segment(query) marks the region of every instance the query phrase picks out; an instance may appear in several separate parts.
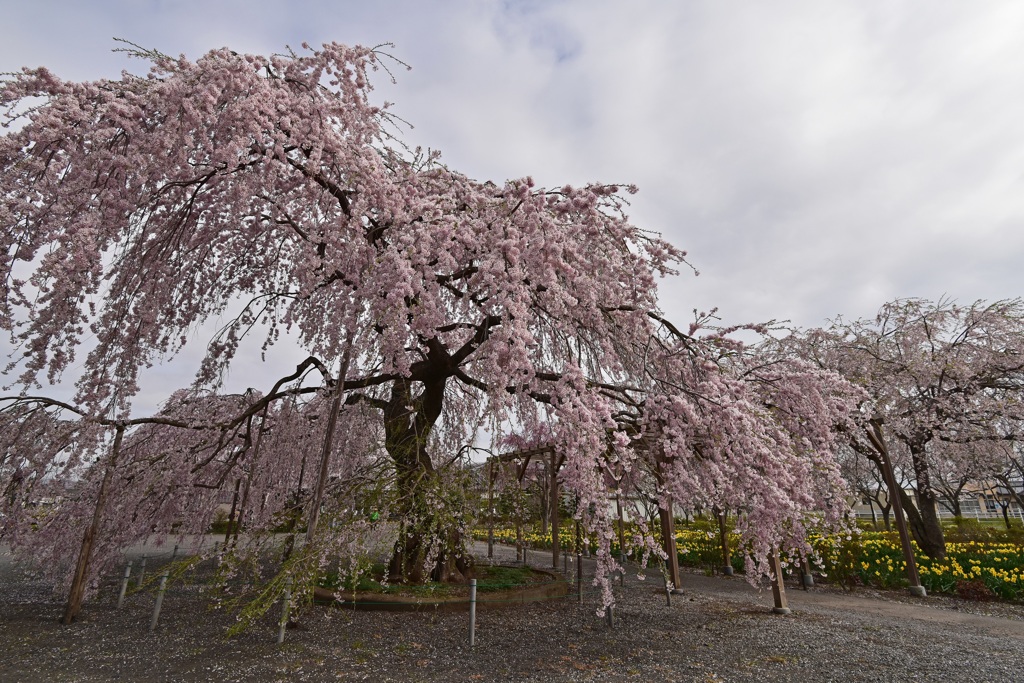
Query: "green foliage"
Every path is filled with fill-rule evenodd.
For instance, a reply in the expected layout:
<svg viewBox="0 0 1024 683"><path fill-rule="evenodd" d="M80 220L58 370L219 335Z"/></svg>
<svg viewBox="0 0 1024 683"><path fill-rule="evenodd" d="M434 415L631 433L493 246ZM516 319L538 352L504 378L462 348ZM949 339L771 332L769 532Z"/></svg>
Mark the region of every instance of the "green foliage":
<svg viewBox="0 0 1024 683"><path fill-rule="evenodd" d="M1024 528L1015 525L1008 530L1001 519L990 519L980 520L960 517L954 519L952 523L944 523L943 528L947 541L964 543L969 542L1013 543L1024 545Z"/></svg>
<svg viewBox="0 0 1024 683"><path fill-rule="evenodd" d="M537 573L528 568L520 567L492 566L480 566L477 571L478 585L478 590L484 592L507 590L521 587L536 582L538 577Z"/></svg>
<svg viewBox="0 0 1024 683"><path fill-rule="evenodd" d="M947 544L947 558L940 561L924 556L915 545L915 555L921 582L929 593L959 594L965 597L985 593L975 588L960 588L964 583L981 582L991 594L1005 600L1019 600L1024 597L1024 545L1006 541L1008 534L997 528L987 528L967 523L965 534L983 533L987 541L952 541ZM895 532L874 532L862 534L851 543L847 552L840 551L822 552L827 572L834 578L838 576L847 577L851 572L861 584L890 589L907 586L906 566L898 536Z"/></svg>
<svg viewBox="0 0 1024 683"><path fill-rule="evenodd" d="M680 565L702 569L709 574L719 570L723 565L720 525L717 518L699 516L689 520L676 520L676 541ZM738 572L742 572L745 565L744 554L734 527L734 518L727 517L726 530L730 555L729 564Z"/></svg>
<svg viewBox="0 0 1024 683"><path fill-rule="evenodd" d="M978 520L961 517L955 517L952 523L943 524L943 530L947 541L959 542L982 541L991 541L999 536L999 530Z"/></svg>
<svg viewBox="0 0 1024 683"><path fill-rule="evenodd" d="M335 572L329 573L319 580L318 585L329 590L367 594L390 595L402 595L414 597L446 597L466 593L468 586L464 584L446 584L435 582L427 582L417 585L387 584L384 579L387 572L387 565L377 563L367 572L357 576L341 577ZM517 567L478 565L475 569L479 592L491 592L516 589L544 580L545 576L529 568Z"/></svg>
<svg viewBox="0 0 1024 683"><path fill-rule="evenodd" d="M219 508L215 511L214 516L209 528L208 533L212 534L221 535L225 534L227 532L229 520L229 514L224 510Z"/></svg>
<svg viewBox="0 0 1024 683"><path fill-rule="evenodd" d="M355 571L342 574L336 571L327 572L318 580L317 585L328 590L343 592L384 592L382 581L387 572L387 565L382 563L374 563L360 571L358 567Z"/></svg>
<svg viewBox="0 0 1024 683"><path fill-rule="evenodd" d="M828 579L848 590L859 585L867 585L858 561L864 554L864 548L861 534L846 536L823 536L812 539L811 544L820 559L817 569L827 575Z"/></svg>

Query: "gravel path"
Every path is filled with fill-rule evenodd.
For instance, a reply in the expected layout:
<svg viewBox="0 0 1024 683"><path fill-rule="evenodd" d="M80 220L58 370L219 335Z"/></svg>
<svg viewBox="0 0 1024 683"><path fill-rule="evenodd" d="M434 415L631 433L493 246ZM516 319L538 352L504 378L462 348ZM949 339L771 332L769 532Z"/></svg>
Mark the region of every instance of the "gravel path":
<svg viewBox="0 0 1024 683"><path fill-rule="evenodd" d="M289 630L284 646L275 645L276 628L271 617L241 637L226 641L222 632L233 622L229 614L208 610L198 591L169 590L156 633L147 632L154 598L141 592L116 611L118 579L112 579L71 628L57 624L63 604L51 597L45 587L19 577L7 558L0 559L0 681L446 681L871 681L1016 681L1024 671L1024 606L967 602L938 596L919 601L902 594L860 590L850 594L825 586L806 591L789 586L790 616L772 615L770 590L756 591L741 579L685 574L684 593L667 606L660 579L627 577L625 586L615 590L619 601L614 629L596 615L597 597L591 592L580 606L574 596L519 607L495 609L482 604L477 619L476 648L469 649L467 612L390 613L314 608L302 617L300 629ZM550 565L550 553L531 553L530 562L541 568ZM498 547L497 561L514 557L514 550Z"/></svg>

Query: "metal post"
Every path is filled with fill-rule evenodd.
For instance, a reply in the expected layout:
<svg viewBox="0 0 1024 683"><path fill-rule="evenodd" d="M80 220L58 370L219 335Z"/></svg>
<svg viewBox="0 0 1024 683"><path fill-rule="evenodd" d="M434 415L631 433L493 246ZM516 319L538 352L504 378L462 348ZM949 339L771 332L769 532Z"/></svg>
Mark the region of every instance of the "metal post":
<svg viewBox="0 0 1024 683"><path fill-rule="evenodd" d="M524 522L523 517L523 483L517 466L516 470L518 478L517 483L516 496L514 505L516 529L516 559L517 563L521 561L524 567L527 566L526 547L525 543L523 526ZM525 463L523 469L523 475L525 475Z"/></svg>
<svg viewBox="0 0 1024 683"><path fill-rule="evenodd" d="M162 575L160 581L153 613L149 629L150 633L154 631L157 625L162 604L165 592L168 578L168 573L165 571Z"/></svg>
<svg viewBox="0 0 1024 683"><path fill-rule="evenodd" d="M778 549L774 549L770 561L770 568L773 575L772 582L774 605L772 612L776 614L789 614L791 611L788 606L783 580L781 563Z"/></svg>
<svg viewBox="0 0 1024 683"><path fill-rule="evenodd" d="M582 554L577 551L577 595L579 604L583 602L583 571Z"/></svg>
<svg viewBox="0 0 1024 683"><path fill-rule="evenodd" d="M616 504L618 520L619 559L620 569L620 586L624 587L625 575L626 549L624 535L624 518L621 500L621 495L620 491L616 490Z"/></svg>
<svg viewBox="0 0 1024 683"><path fill-rule="evenodd" d="M659 513L661 524L663 548L667 556L666 563L666 571L673 586L671 590L676 594L684 593L680 587L680 573L678 559L678 552L675 540L675 531L672 499L668 499L667 508L659 508Z"/></svg>
<svg viewBox="0 0 1024 683"><path fill-rule="evenodd" d="M137 587L141 587L144 579L146 567L146 555L142 555L141 559L140 572L137 581Z"/></svg>
<svg viewBox="0 0 1024 683"><path fill-rule="evenodd" d="M123 605L131 573L131 561L126 566L121 585L117 605L117 609L120 609Z"/></svg>
<svg viewBox="0 0 1024 683"><path fill-rule="evenodd" d="M289 618L289 614L291 597L291 592L290 585L284 589L281 617L279 623L279 630L277 640L277 644L282 644L285 638L285 634Z"/></svg>
<svg viewBox="0 0 1024 683"><path fill-rule="evenodd" d="M477 579L470 579L470 606L469 643L470 647L475 647L475 631L476 607Z"/></svg>

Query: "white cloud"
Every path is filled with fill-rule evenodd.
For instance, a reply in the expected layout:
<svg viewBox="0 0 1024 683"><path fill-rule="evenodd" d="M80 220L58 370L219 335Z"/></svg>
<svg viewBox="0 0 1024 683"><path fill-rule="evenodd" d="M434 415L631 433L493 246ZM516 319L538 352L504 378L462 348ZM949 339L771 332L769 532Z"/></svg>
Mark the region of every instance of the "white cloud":
<svg viewBox="0 0 1024 683"><path fill-rule="evenodd" d="M239 51L268 52L331 40L369 44L394 41L394 54L413 65L413 72L397 71L397 86L381 77L377 94L417 127L405 134L410 143L440 148L448 163L474 177L500 179L530 174L546 185L603 180L640 184L632 218L689 250L702 277L683 276L663 286L664 305L676 318L717 305L728 322L788 317L801 326L821 324L828 315L870 316L884 300L902 296L1004 299L1022 294L1019 265L1024 259L1023 127L1024 5L1013 2L685 2L568 0L561 2L226 2L37 2L4 8L8 35L0 45L0 70L43 63L69 79L114 76L127 62L110 51L113 36L191 57L225 44Z"/></svg>

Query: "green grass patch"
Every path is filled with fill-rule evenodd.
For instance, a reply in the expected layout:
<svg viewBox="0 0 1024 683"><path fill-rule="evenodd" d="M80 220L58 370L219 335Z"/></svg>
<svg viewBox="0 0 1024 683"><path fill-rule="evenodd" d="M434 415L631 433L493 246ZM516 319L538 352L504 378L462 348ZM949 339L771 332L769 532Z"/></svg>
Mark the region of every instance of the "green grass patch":
<svg viewBox="0 0 1024 683"><path fill-rule="evenodd" d="M489 566L477 566L476 570L478 585L478 591L485 592L508 590L519 588L548 579L547 576L523 567Z"/></svg>
<svg viewBox="0 0 1024 683"><path fill-rule="evenodd" d="M448 597L468 594L469 584L442 583L429 581L419 585L390 584L383 581L387 571L387 566L383 564L375 564L366 572L354 577L350 576L339 577L338 572L329 572L317 582L320 587L342 593L352 593L407 596L412 597ZM511 590L550 580L549 575L526 568L519 567L476 565L473 570L479 592L493 592Z"/></svg>

